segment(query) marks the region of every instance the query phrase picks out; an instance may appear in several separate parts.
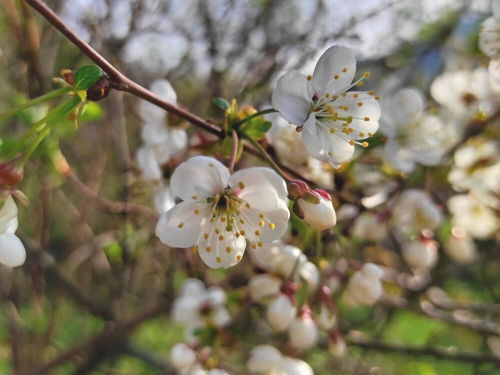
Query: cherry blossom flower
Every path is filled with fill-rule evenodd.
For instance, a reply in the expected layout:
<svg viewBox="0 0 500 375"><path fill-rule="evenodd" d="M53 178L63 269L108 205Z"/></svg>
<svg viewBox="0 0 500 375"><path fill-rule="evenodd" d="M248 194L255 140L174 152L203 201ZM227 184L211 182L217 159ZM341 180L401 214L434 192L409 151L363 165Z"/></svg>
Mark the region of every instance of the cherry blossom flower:
<svg viewBox="0 0 500 375"><path fill-rule="evenodd" d="M278 349L270 345L261 345L252 349L250 357L247 363L247 367L250 373L253 374L267 375L274 374L279 375L283 374L290 375L313 375L313 370L307 363L299 359L289 357L282 355Z"/></svg>
<svg viewBox="0 0 500 375"><path fill-rule="evenodd" d="M171 179L171 188L172 194L183 200L161 216L156 228L156 233L160 240L169 246L184 248L193 246L205 263L212 268L228 268L238 263L241 259L248 241L252 249L262 248L264 244L280 238L287 228L289 213L286 202L287 190L284 180L270 168L256 167L241 170L231 175L226 167L213 157L196 156L181 164L174 172Z"/></svg>
<svg viewBox="0 0 500 375"><path fill-rule="evenodd" d="M346 302L352 305L372 305L383 295L383 288L380 280L383 275L383 270L378 266L372 263L366 263L360 270L355 272L349 280L348 285L345 292Z"/></svg>
<svg viewBox="0 0 500 375"><path fill-rule="evenodd" d="M162 178L161 165L167 162L173 157L179 156L186 150L187 144L187 135L184 129L169 127L167 125L167 113L163 109L145 101L140 101L139 113L144 122L141 132L141 137L144 143L137 151L136 158L138 164L143 173L145 179L150 180L159 180ZM161 98L175 105L177 100L175 91L168 81L162 79L154 81L151 87L151 91Z"/></svg>
<svg viewBox="0 0 500 375"><path fill-rule="evenodd" d="M478 252L477 247L472 237L468 235L464 229L459 227L455 227L451 229L451 234L448 238L444 244L444 249L448 256L456 262L460 264L467 264L472 262L476 260L478 256Z"/></svg>
<svg viewBox="0 0 500 375"><path fill-rule="evenodd" d="M438 260L438 249L437 242L426 238L404 243L402 246L402 251L403 257L406 263L413 269L417 271L424 271L429 269L435 266Z"/></svg>
<svg viewBox="0 0 500 375"><path fill-rule="evenodd" d="M18 225L18 219L17 217L18 211L12 195L8 194L8 195L0 209L0 263L1 263L9 267L16 267L22 265L26 258L26 251L20 239L15 235Z"/></svg>
<svg viewBox="0 0 500 375"><path fill-rule="evenodd" d="M384 155L386 159L395 169L408 173L413 171L417 163L428 166L434 166L438 164L446 151L457 139L456 127L450 126L442 121L437 116L425 113L425 99L422 93L416 88L409 87L400 90L392 97L382 102L384 110L380 129L388 138L384 148Z"/></svg>
<svg viewBox="0 0 500 375"><path fill-rule="evenodd" d="M500 57L500 2L493 0L492 3L492 9L493 15L485 20L482 24L480 29L479 36L479 46L482 51L488 56L493 58Z"/></svg>
<svg viewBox="0 0 500 375"><path fill-rule="evenodd" d="M482 239L489 238L498 232L499 222L494 210L487 206L470 194L463 194L451 197L448 201L448 207L453 216L452 219L452 224L456 226L464 229L466 233L475 238Z"/></svg>
<svg viewBox="0 0 500 375"><path fill-rule="evenodd" d="M366 147L367 142L358 142L370 136L378 129L378 122L381 113L379 104L373 96L366 92L353 91L348 92L351 88L362 84L362 79L368 77L367 73L359 80L353 83L356 67L355 55L351 49L340 46L332 46L319 59L312 76L306 76L294 71L288 72L279 79L272 95L272 101L274 108L278 110L283 118L302 129L302 139L307 150L314 158L328 162L334 167L339 167L341 163L348 161L353 156L355 143Z"/></svg>
<svg viewBox="0 0 500 375"><path fill-rule="evenodd" d="M266 311L266 317L268 322L273 329L277 331L284 331L288 329L294 318L296 316L297 310L292 301L290 297L280 292L268 305Z"/></svg>
<svg viewBox="0 0 500 375"><path fill-rule="evenodd" d="M314 228L321 231L332 228L336 223L336 214L332 203L331 196L326 191L319 189L311 189L310 191L297 199L294 208L295 213L308 224Z"/></svg>
<svg viewBox="0 0 500 375"><path fill-rule="evenodd" d="M196 337L194 335L195 330L210 325L221 328L227 325L230 321L230 316L225 306L226 298L226 294L221 288L212 286L207 289L201 281L197 279L190 278L185 280L181 288L181 293L175 300L172 307L172 317L174 321L184 324L186 327L186 339L190 342L197 342Z"/></svg>
<svg viewBox="0 0 500 375"><path fill-rule="evenodd" d="M315 345L318 339L318 330L316 324L312 318L310 310L308 307L304 306L302 310L307 312L301 312L292 322L289 329L289 340L291 345L298 349L303 350L310 348Z"/></svg>

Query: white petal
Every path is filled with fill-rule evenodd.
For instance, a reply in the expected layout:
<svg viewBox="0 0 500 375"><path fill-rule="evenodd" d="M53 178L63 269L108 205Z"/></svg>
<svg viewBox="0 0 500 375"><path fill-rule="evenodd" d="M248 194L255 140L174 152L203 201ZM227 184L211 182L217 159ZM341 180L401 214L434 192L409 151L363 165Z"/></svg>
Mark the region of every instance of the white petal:
<svg viewBox="0 0 500 375"><path fill-rule="evenodd" d="M170 103L175 105L177 99L176 94L173 88L169 82L165 80L162 79L154 81L150 88L153 93L162 99ZM141 116L144 120L155 121L164 121L167 112L163 109L151 103L145 101L141 101L139 111Z"/></svg>
<svg viewBox="0 0 500 375"><path fill-rule="evenodd" d="M287 375L314 375L312 368L305 362L301 360L296 358L284 357L279 367L282 372Z"/></svg>
<svg viewBox="0 0 500 375"><path fill-rule="evenodd" d="M16 267L21 265L25 262L26 256L26 252L24 246L20 240L15 234L9 233L4 234L0 235L0 263L10 267Z"/></svg>
<svg viewBox="0 0 500 375"><path fill-rule="evenodd" d="M356 69L356 62L353 50L342 46L333 46L328 49L325 52L318 61L315 68L312 82L317 93L321 96L327 93L335 94L349 87L354 77Z"/></svg>
<svg viewBox="0 0 500 375"><path fill-rule="evenodd" d="M199 255L205 264L211 268L227 268L235 265L241 261L246 247L246 242L243 236L236 236L235 231L227 231L224 223L217 221L213 222L207 221L201 229L201 233L197 242Z"/></svg>
<svg viewBox="0 0 500 375"><path fill-rule="evenodd" d="M301 132L304 145L307 151L312 157L323 161L327 161L324 150L324 141L322 137L322 133L319 128L316 124L316 119L314 114L311 114L304 125L302 132Z"/></svg>
<svg viewBox="0 0 500 375"><path fill-rule="evenodd" d="M255 249L255 244L260 242L267 243L281 238L287 228L290 214L286 205L283 201L282 207L269 211L249 209L243 209L240 213L237 225L240 231L244 230L244 236L252 242L254 242L251 247Z"/></svg>
<svg viewBox="0 0 500 375"><path fill-rule="evenodd" d="M384 150L384 154L387 161L396 169L405 173L409 173L413 171L415 167L415 164L412 158L412 156L409 150L403 147L393 140L388 140L385 145Z"/></svg>
<svg viewBox="0 0 500 375"><path fill-rule="evenodd" d="M311 103L313 93L311 92L309 82L305 76L295 71L291 71L280 77L272 94L272 103L274 108L280 112L281 116L294 125L302 125L305 121L308 115Z"/></svg>
<svg viewBox="0 0 500 375"><path fill-rule="evenodd" d="M175 129L169 128L169 136L167 140L166 144L170 152L174 156L178 156L185 152L187 148L188 144L188 139L186 131L183 129Z"/></svg>
<svg viewBox="0 0 500 375"><path fill-rule="evenodd" d="M167 127L163 123L153 122L146 122L141 129L141 137L144 143L151 144L156 144L165 142L169 136Z"/></svg>
<svg viewBox="0 0 500 375"><path fill-rule="evenodd" d="M206 293L206 289L202 281L198 279L192 278L187 278L183 283L180 289L180 294L183 296L188 296L196 299L200 301L204 299Z"/></svg>
<svg viewBox="0 0 500 375"><path fill-rule="evenodd" d="M247 363L247 367L250 372L253 373L265 374L270 373L282 362L283 357L279 350L272 346L268 345L261 345L252 349L250 357Z"/></svg>
<svg viewBox="0 0 500 375"><path fill-rule="evenodd" d="M13 198L12 195L9 194L0 210L0 234L7 233L14 233L17 229L17 216L18 212L17 207Z"/></svg>
<svg viewBox="0 0 500 375"><path fill-rule="evenodd" d="M423 113L425 106L425 98L421 92L421 91L415 88L408 87L400 90L392 97L386 100L382 99L384 108L383 122L381 130L388 136L393 136L397 127L407 124L409 122L415 122Z"/></svg>
<svg viewBox="0 0 500 375"><path fill-rule="evenodd" d="M228 169L220 162L214 158L203 156L195 156L184 162L178 166L172 175L171 180L171 189L174 195L184 200L198 200L201 198L211 197L222 191L227 186L230 175Z"/></svg>
<svg viewBox="0 0 500 375"><path fill-rule="evenodd" d="M137 150L136 157L137 163L142 172L145 179L150 180L160 180L162 177L162 173L158 162L153 148L147 146L143 146Z"/></svg>
<svg viewBox="0 0 500 375"><path fill-rule="evenodd" d="M162 242L172 247L177 247L184 248L194 246L200 233L200 229L203 222L209 214L211 207L206 204L200 204L196 202L180 202L172 209L161 215L156 227L156 234Z"/></svg>
<svg viewBox="0 0 500 375"><path fill-rule="evenodd" d="M345 162L351 159L353 155L354 151L354 145L351 145L347 140L342 137L335 134L331 134L326 131L323 131L323 137L325 137L325 154L328 161L334 168L338 168L340 164Z"/></svg>

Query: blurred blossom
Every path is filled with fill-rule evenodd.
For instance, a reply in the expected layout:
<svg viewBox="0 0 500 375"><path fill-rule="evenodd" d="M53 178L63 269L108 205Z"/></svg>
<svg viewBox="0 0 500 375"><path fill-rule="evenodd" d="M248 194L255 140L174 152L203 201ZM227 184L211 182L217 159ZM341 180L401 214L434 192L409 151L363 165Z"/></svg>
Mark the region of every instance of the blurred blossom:
<svg viewBox="0 0 500 375"><path fill-rule="evenodd" d="M170 352L170 356L172 364L176 369L181 371L185 371L191 368L194 364L196 360L196 354L194 350L193 350L187 345L183 343L178 343L172 347Z"/></svg>
<svg viewBox="0 0 500 375"><path fill-rule="evenodd" d="M497 0L492 0L492 9L493 15L485 20L482 24L480 29L479 36L479 46L482 51L488 56L492 58L500 57L500 2Z"/></svg>
<svg viewBox="0 0 500 375"><path fill-rule="evenodd" d="M277 349L270 345L261 345L252 349L250 357L247 363L247 368L251 374L266 375L274 374L279 375L313 375L313 371L307 363L301 360L284 356Z"/></svg>
<svg viewBox="0 0 500 375"><path fill-rule="evenodd" d="M352 228L352 235L361 239L366 240L377 242L381 241L385 239L388 233L388 222L384 215L378 214L370 211L366 211L359 215L356 219Z"/></svg>
<svg viewBox="0 0 500 375"><path fill-rule="evenodd" d="M450 198L448 202L448 207L453 216L452 217L452 224L457 227L463 228L467 234L475 238L482 239L491 237L497 233L498 229L498 218L493 209L483 204L478 200L469 194L464 194L462 195L456 195Z"/></svg>
<svg viewBox="0 0 500 375"><path fill-rule="evenodd" d="M404 243L402 246L402 252L405 262L413 269L417 271L426 271L434 267L438 260L438 245L436 241L424 238L409 242Z"/></svg>
<svg viewBox="0 0 500 375"><path fill-rule="evenodd" d="M448 256L453 260L458 263L463 264L467 264L472 262L476 260L478 256L478 251L476 245L474 241L463 229L458 227L452 228L452 232L445 242L444 245L444 249Z"/></svg>
<svg viewBox="0 0 500 375"><path fill-rule="evenodd" d="M434 166L438 164L446 151L457 139L456 127L451 126L448 121L444 122L438 117L425 112L425 99L423 95L418 89L409 87L400 90L394 96L382 101L383 112L381 124L381 130L388 138L384 150L385 157L394 168L406 173L413 172L416 163L428 166Z"/></svg>
<svg viewBox="0 0 500 375"><path fill-rule="evenodd" d="M392 223L393 227L399 232L405 234L409 234L414 232L418 232L424 229L435 229L441 222L443 217L440 210L429 197L427 194L420 190L416 189L410 189L404 191L397 200L393 210Z"/></svg>
<svg viewBox="0 0 500 375"><path fill-rule="evenodd" d="M287 330L292 322L295 316L296 316L297 310L292 301L290 297L284 294L279 294L272 300L271 300L267 306L266 313L266 317L269 324L273 329L279 332Z"/></svg>
<svg viewBox="0 0 500 375"><path fill-rule="evenodd" d="M319 59L312 76L305 76L295 71L288 72L279 79L271 97L273 105L286 120L302 129L302 139L307 150L314 158L328 162L335 168L352 158L355 144L366 145L358 141L372 136L378 128L378 121L380 117L380 106L374 97L365 92L354 91L346 93L352 88L357 86L367 75L352 84L356 69L356 63L353 51L348 48L340 46L332 46Z"/></svg>
<svg viewBox="0 0 500 375"><path fill-rule="evenodd" d="M458 148L454 155L454 164L449 172L448 179L454 189L460 192L465 192L470 191L476 197L484 203L493 207L497 207L500 203L498 197L500 193L500 157L498 151L498 142L477 137L470 140L465 144Z"/></svg>
<svg viewBox="0 0 500 375"><path fill-rule="evenodd" d="M226 300L226 294L221 288L215 287L206 288L199 279L186 279L181 287L181 293L175 300L172 307L172 317L174 321L184 324L186 328L185 334L186 338L189 342L196 342L197 340L194 334L197 329L201 328L205 328L211 325L221 328L227 325L230 321L230 316L225 306Z"/></svg>
<svg viewBox="0 0 500 375"><path fill-rule="evenodd" d="M365 263L361 269L353 274L349 280L345 293L345 297L346 303L353 305L374 305L383 294L383 288L380 280L383 275L383 270L378 266L372 263Z"/></svg>
<svg viewBox="0 0 500 375"><path fill-rule="evenodd" d="M280 292L283 280L278 277L268 274L258 274L253 276L250 280L248 285L250 297L255 301L261 303L275 296Z"/></svg>
<svg viewBox="0 0 500 375"><path fill-rule="evenodd" d="M310 311L307 313L302 313L297 316L293 321L290 326L289 331L289 340L291 345L300 350L305 350L310 348L315 345L318 339L318 331L315 323L311 316Z"/></svg>
<svg viewBox="0 0 500 375"><path fill-rule="evenodd" d="M26 257L26 251L23 244L15 234L18 227L18 210L15 202L11 194L3 194L0 211L0 263L10 267L16 267L24 264Z"/></svg>
<svg viewBox="0 0 500 375"><path fill-rule="evenodd" d="M467 70L447 71L435 79L430 88L432 97L441 105L455 115L467 115L471 117L476 116L492 115L498 106L499 99L492 90L488 70L482 67L480 67L472 71Z"/></svg>

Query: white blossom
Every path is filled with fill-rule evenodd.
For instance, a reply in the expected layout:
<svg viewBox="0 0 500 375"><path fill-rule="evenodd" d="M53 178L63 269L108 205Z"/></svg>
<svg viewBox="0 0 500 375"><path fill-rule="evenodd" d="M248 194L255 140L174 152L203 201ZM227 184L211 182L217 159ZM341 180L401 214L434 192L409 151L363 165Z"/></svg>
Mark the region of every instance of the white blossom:
<svg viewBox="0 0 500 375"><path fill-rule="evenodd" d="M386 238L388 233L388 227L387 222L382 219L380 215L370 211L365 211L355 220L354 225L352 229L352 234L357 237L366 240L378 242Z"/></svg>
<svg viewBox="0 0 500 375"><path fill-rule="evenodd" d="M297 312L296 308L289 297L283 294L278 294L268 305L266 311L266 317L268 322L273 329L277 331L284 331L288 329L294 318Z"/></svg>
<svg viewBox="0 0 500 375"><path fill-rule="evenodd" d="M410 189L404 191L399 197L394 208L392 221L394 228L403 233L408 233L425 229L434 229L439 225L442 220L442 214L438 207L433 202L426 193L417 189Z"/></svg>
<svg viewBox="0 0 500 375"><path fill-rule="evenodd" d="M478 255L477 247L472 237L467 234L463 228L453 227L450 235L447 239L444 244L444 249L448 256L458 263L463 264L467 264L472 262L477 259Z"/></svg>
<svg viewBox="0 0 500 375"><path fill-rule="evenodd" d="M346 290L346 298L348 303L355 305L372 305L383 295L383 288L380 280L383 275L383 270L378 266L372 263L366 263L360 270L355 272L349 280Z"/></svg>
<svg viewBox="0 0 500 375"><path fill-rule="evenodd" d="M418 240L404 243L402 246L403 257L406 263L412 268L416 270L421 271L428 270L436 265L438 258L438 249L437 242L427 239L421 239L423 240Z"/></svg>
<svg viewBox="0 0 500 375"><path fill-rule="evenodd" d="M280 238L287 228L289 213L286 202L287 192L284 180L270 168L256 167L241 170L230 176L229 170L216 159L203 156L196 156L181 164L174 172L171 178L171 190L174 195L183 200L170 210L162 215L156 227L156 233L162 242L170 246L184 248L194 246L205 263L212 268L226 268L237 264L241 259L246 247L246 240L248 240L252 249L262 248L264 244Z"/></svg>
<svg viewBox="0 0 500 375"><path fill-rule="evenodd" d="M16 267L21 265L25 262L26 256L26 251L20 239L15 235L18 225L18 211L12 195L8 194L7 198L5 199L1 208L0 209L0 263L1 263L9 267Z"/></svg>
<svg viewBox="0 0 500 375"><path fill-rule="evenodd" d="M400 90L392 97L382 102L384 109L380 130L388 137L384 149L384 155L387 161L396 169L409 174L414 170L416 163L428 166L434 166L438 164L446 151L457 139L456 127L451 126L444 122L437 116L425 112L425 99L422 93L416 88L409 87Z"/></svg>
<svg viewBox="0 0 500 375"><path fill-rule="evenodd" d="M500 57L500 3L496 0L492 0L492 9L493 15L485 20L482 24L480 29L479 36L479 46L482 51L488 56L493 58Z"/></svg>
<svg viewBox="0 0 500 375"><path fill-rule="evenodd" d="M330 163L334 167L338 167L342 163L352 158L355 143L366 146L366 142L360 143L359 141L371 136L378 128L378 120L380 116L380 107L375 98L365 92L354 91L346 92L362 80L351 83L355 75L356 63L353 51L345 47L333 46L326 51L319 59L312 76L305 76L295 71L288 72L279 79L272 95L272 101L274 108L278 110L283 117L292 124L302 127L302 139L307 150L313 157Z"/></svg>
<svg viewBox="0 0 500 375"><path fill-rule="evenodd" d="M170 354L170 358L173 365L176 369L180 370L184 370L190 368L196 361L196 353L187 345L183 343L179 343L172 347Z"/></svg>
<svg viewBox="0 0 500 375"><path fill-rule="evenodd" d="M270 345L261 345L252 349L250 357L247 363L247 368L251 374L268 375L314 375L312 368L305 362L299 359L283 356L277 349Z"/></svg>
<svg viewBox="0 0 500 375"><path fill-rule="evenodd" d="M497 216L491 208L483 204L471 195L462 194L451 197L448 201L448 207L453 216L452 219L452 223L454 226L463 228L467 234L475 238L482 239L488 238L497 233L499 224Z"/></svg>
<svg viewBox="0 0 500 375"><path fill-rule="evenodd" d="M318 189L316 190L311 190L307 193L297 199L294 208L297 215L314 228L321 231L332 228L336 223L336 215L330 195L323 190Z"/></svg>
<svg viewBox="0 0 500 375"><path fill-rule="evenodd" d="M262 302L276 295L280 292L282 281L281 279L275 276L267 274L259 274L253 276L250 280L248 285L250 297L255 301Z"/></svg>
<svg viewBox="0 0 500 375"><path fill-rule="evenodd" d="M289 339L291 345L298 349L303 350L307 349L313 346L317 342L318 336L318 331L316 325L314 321L309 314L304 314L306 315L298 316L294 319L289 328Z"/></svg>

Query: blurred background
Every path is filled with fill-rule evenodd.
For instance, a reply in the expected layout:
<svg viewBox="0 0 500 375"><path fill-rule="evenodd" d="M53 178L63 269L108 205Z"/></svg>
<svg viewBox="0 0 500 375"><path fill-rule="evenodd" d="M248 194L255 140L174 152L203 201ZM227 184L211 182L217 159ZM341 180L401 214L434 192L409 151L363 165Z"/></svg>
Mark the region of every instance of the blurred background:
<svg viewBox="0 0 500 375"><path fill-rule="evenodd" d="M414 86L423 93L426 109L446 122L459 121L461 130L452 134L439 164L430 166L420 162L413 170L401 170L389 162L381 150L388 136L384 131L377 133L369 148L357 152L355 159L334 172L328 165L314 165L285 156L296 143L286 137L280 147L280 120L271 116L273 128L264 142L281 162L332 192L340 223L332 231L320 234L293 217L286 241L302 250L318 269L320 284L329 285L337 305L335 331L345 338L347 349L332 349L332 339L322 335L317 345L301 353L288 345L285 333L273 333L265 324L264 307L248 299L248 280L263 271L246 257L239 265L227 270L210 270L190 251L167 248L154 235L157 217L168 205L158 192L178 164L189 155L200 153L226 158L214 138L169 115L168 125L187 130L189 148L161 165L161 178L149 179L135 152L142 146L141 129L145 121L140 101L131 95L113 91L106 99L90 105L78 127L64 120L40 146L25 167L23 182L17 187L28 197L29 205L19 204L19 235L29 253L25 266L12 269L0 265L0 374L188 374L172 367L169 349L186 338L183 324L170 317L170 308L187 276L224 289L232 323L223 329L209 329L198 340L210 348L204 367L222 367L232 374L247 374L246 362L253 347L271 342L287 355L305 360L318 375L342 374L491 375L500 373L500 328L500 254L498 246L498 152L498 91L485 106L462 114L450 107L442 114L443 104L431 94L431 84L446 71L488 70L489 56L478 47L481 24L492 15L492 2L487 0L163 0L55 0L46 2L76 32L126 75L147 88L160 79L169 80L176 92L178 105L216 124L225 114L211 103L217 96L259 109L270 108L272 90L281 74L293 69L310 75L320 55L332 44L342 44L356 50L359 75L368 70L371 74L364 88L382 95L382 108L390 113L395 107L389 99L403 87ZM52 80L63 69L74 69L91 61L23 1L1 0L0 11L0 112L56 88ZM444 217L431 233L439 251L437 263L417 273L403 256L397 228L403 224L390 217L402 192L409 189L422 190ZM353 270L345 264L377 263L385 268L384 293L391 298L370 306L349 306L341 299ZM1 124L0 157L49 108L40 104ZM450 182L449 172L461 165L455 156L460 147L471 146L475 156L486 142L493 142L493 151L465 167L470 177L477 169L494 166L495 171L478 175L468 187ZM486 216L469 216L474 224L460 222L461 209L450 208L448 200L458 193L471 195L471 184L488 191L475 212L487 210ZM471 237L466 261L445 248L450 238L465 231ZM355 223L363 211L386 217L367 230ZM262 164L256 157L244 156L239 166ZM480 234L467 227L482 223L492 229ZM373 239L368 233L387 224L388 231ZM60 173L66 162L71 168L72 174ZM369 339L369 345L360 344L358 338ZM453 356L456 350L472 357ZM461 88L449 84L450 93Z"/></svg>

